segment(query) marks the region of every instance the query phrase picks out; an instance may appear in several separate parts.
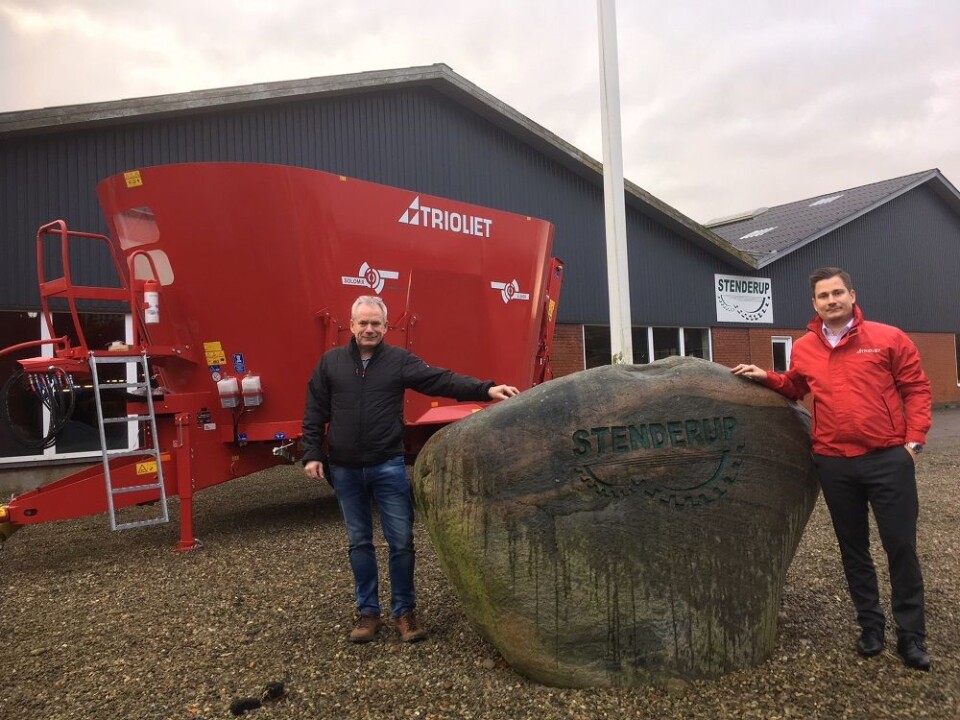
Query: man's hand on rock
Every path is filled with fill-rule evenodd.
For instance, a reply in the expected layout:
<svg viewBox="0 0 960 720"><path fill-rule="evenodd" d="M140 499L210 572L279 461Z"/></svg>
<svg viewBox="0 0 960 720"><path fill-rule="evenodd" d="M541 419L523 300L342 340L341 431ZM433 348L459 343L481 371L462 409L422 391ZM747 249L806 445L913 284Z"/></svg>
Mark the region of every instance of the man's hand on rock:
<svg viewBox="0 0 960 720"><path fill-rule="evenodd" d="M519 394L519 391L516 387L502 384L490 388L488 392L489 397L493 400L504 400Z"/></svg>
<svg viewBox="0 0 960 720"><path fill-rule="evenodd" d="M766 378L767 372L755 365L745 364L740 364L731 369L731 372L735 375L745 377L756 382L760 382Z"/></svg>

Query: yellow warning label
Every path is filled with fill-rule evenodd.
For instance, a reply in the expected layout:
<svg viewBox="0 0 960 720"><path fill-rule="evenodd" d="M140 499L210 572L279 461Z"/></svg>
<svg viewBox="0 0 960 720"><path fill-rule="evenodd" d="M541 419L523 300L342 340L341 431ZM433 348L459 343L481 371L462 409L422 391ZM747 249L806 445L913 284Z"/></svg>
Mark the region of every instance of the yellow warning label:
<svg viewBox="0 0 960 720"><path fill-rule="evenodd" d="M144 185L139 170L124 172L124 177L127 187L130 188L138 187Z"/></svg>
<svg viewBox="0 0 960 720"><path fill-rule="evenodd" d="M157 474L157 465L156 461L144 461L136 464L136 472L138 475ZM161 462L169 462L171 458L170 453L164 453L160 455Z"/></svg>
<svg viewBox="0 0 960 720"><path fill-rule="evenodd" d="M548 321L552 321L555 308L556 304L554 300L550 299L548 304L547 313Z"/></svg>
<svg viewBox="0 0 960 720"><path fill-rule="evenodd" d="M226 359L221 342L216 341L214 342L205 342L203 343L206 360L208 366L219 365L226 365Z"/></svg>

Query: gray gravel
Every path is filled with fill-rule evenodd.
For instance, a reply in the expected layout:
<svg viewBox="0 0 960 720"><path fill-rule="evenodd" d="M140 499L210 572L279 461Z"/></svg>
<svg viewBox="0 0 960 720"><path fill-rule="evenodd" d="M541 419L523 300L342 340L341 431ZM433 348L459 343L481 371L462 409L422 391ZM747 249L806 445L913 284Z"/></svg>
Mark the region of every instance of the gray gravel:
<svg viewBox="0 0 960 720"><path fill-rule="evenodd" d="M927 585L929 644L935 668L928 674L906 670L892 652L864 661L852 652L856 631L829 519L819 500L787 579L776 650L763 666L729 675L716 682L678 682L643 690L564 690L537 685L516 674L469 625L438 564L423 527L419 527L418 582L421 613L432 635L424 644L402 645L392 629L370 646L352 646L344 641L352 613L352 581L346 559L345 538L334 499L326 486L305 480L295 468L280 468L204 491L196 499L197 531L206 547L186 555L169 552L177 538L177 525L111 534L104 517L30 527L14 535L0 554L0 617L3 627L0 655L0 719L115 718L225 718L233 698L259 695L269 681L284 681L288 696L251 713L250 718L537 718L960 718L960 409L937 412L934 433L919 470L922 504L920 549Z"/></svg>

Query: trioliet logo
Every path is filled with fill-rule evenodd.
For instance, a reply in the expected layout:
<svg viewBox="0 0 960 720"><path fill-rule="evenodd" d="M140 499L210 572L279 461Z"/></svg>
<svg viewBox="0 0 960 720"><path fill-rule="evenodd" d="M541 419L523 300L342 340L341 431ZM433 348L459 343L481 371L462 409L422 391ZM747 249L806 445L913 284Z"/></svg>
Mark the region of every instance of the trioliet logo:
<svg viewBox="0 0 960 720"><path fill-rule="evenodd" d="M575 430L572 434L572 452L582 461L577 467L581 481L601 495L620 497L640 492L652 498L677 507L708 505L720 499L737 480L742 463L741 454L746 444L735 440L737 421L731 416L695 419L678 419L646 423L614 425Z"/></svg>
<svg viewBox="0 0 960 720"><path fill-rule="evenodd" d="M459 211L430 207L422 204L418 195L399 218L398 223L446 231L454 233L489 238L494 220L480 216L470 215Z"/></svg>

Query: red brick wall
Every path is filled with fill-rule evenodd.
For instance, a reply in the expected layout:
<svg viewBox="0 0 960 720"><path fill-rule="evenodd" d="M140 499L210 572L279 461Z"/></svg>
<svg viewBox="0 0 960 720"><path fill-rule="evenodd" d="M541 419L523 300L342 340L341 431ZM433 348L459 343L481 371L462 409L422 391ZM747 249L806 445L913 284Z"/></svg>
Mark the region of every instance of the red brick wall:
<svg viewBox="0 0 960 720"><path fill-rule="evenodd" d="M558 377L580 371L584 369L584 357L582 325L556 324L554 340L550 363L554 377Z"/></svg>
<svg viewBox="0 0 960 720"><path fill-rule="evenodd" d="M754 360L751 352L749 330L745 329L713 328L711 330L713 357L714 362L730 367L743 363L762 365L763 363Z"/></svg>
<svg viewBox="0 0 960 720"><path fill-rule="evenodd" d="M955 337L951 334L923 333L911 333L910 337L917 346L921 355L923 367L931 382L934 403L955 403L960 402L960 390L958 386Z"/></svg>
<svg viewBox="0 0 960 720"><path fill-rule="evenodd" d="M772 369L773 359L771 338L775 336L789 336L795 340L805 334L806 330L766 329L746 329L712 328L711 332L713 340L713 361L731 367L741 363L754 364L766 369Z"/></svg>

